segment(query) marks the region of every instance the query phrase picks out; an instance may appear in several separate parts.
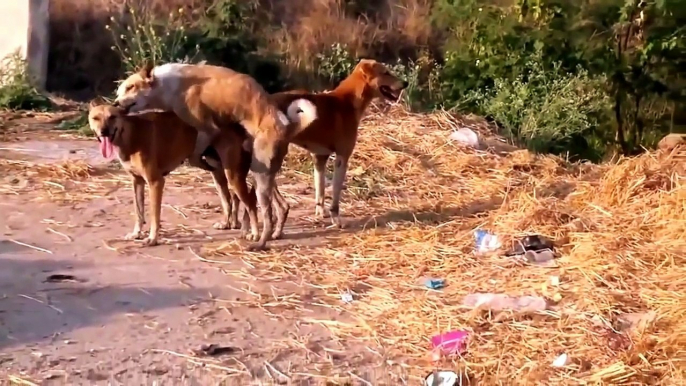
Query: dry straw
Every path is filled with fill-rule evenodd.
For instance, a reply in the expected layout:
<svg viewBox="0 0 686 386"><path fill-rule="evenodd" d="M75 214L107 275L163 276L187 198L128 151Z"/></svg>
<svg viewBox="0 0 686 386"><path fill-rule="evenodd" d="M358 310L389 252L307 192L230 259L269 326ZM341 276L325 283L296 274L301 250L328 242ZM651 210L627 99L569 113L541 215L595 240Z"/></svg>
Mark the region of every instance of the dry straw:
<svg viewBox="0 0 686 386"><path fill-rule="evenodd" d="M556 157L535 155L523 150L506 151L463 149L447 140L452 129L468 126L482 135L489 135L488 125L476 119L458 118L442 112L427 116L396 110L373 113L363 122L342 211L350 216L348 233L334 236L327 248L279 250L271 253L241 255L244 260L271 280L299 278L305 285L325 290L329 304L351 315L347 322L323 323L337 338L362 344L378 354L377 362L396 363L393 371L406 372L416 383L435 367L459 370L478 384L557 384L684 384L686 377L686 238L683 173L680 161L673 155L648 154L602 166L570 164ZM527 266L505 256L474 256L473 230L480 226L508 239L536 233L556 240L559 248L558 268L549 269ZM475 291L540 296L557 300L551 310L533 315L466 310L460 306L462 297ZM462 358L446 358L432 364L429 337L455 328L472 331L468 353ZM623 332L612 329L621 313L655 311L657 319L644 328ZM448 286L439 292L425 289L418 280L427 276L445 278ZM343 307L339 294L350 289L356 297L352 304ZM553 368L552 362L564 352L570 359L564 368ZM307 162L307 155L291 155L290 165ZM232 248L222 247L214 255L236 256Z"/></svg>
<svg viewBox="0 0 686 386"><path fill-rule="evenodd" d="M274 376L294 380L304 377L320 380L337 375L354 383L366 384L358 377L360 366L383 366L410 384L416 384L435 368L457 370L478 385L512 384L531 385L620 384L686 384L686 211L682 161L674 154L647 154L603 166L570 164L556 157L536 155L500 144L483 121L441 113L419 116L394 107L387 111L374 110L363 122L356 152L352 161L342 211L349 218L345 232L330 234L327 246L277 248L265 253L244 253L242 243L209 242L189 255L239 276L255 304L277 320L298 314L301 323L317 323L329 329L341 350L364 347L367 364L347 364L327 356L329 363ZM21 178L39 185L53 199L73 200L99 198L115 187L129 185L123 173L98 173L86 165L72 164L41 168L4 159L0 164L1 174L14 173L20 181L2 184L3 193L14 194L30 188ZM481 226L509 240L529 234L540 234L558 241L558 268L536 268L499 255L475 256L473 230ZM494 313L464 309L460 306L463 297L476 291L541 296L555 300L552 309L538 314ZM435 364L430 355L430 336L456 329L471 331L468 353L460 358L443 358ZM490 139L491 149L465 149L447 140L451 131L466 125ZM311 162L303 151L292 151L283 174L294 182L310 184ZM322 293L315 302L301 297L301 291L278 295L249 289L254 282L290 282L305 290ZM621 332L614 328L620 314L654 312L657 318L640 329ZM187 189L200 184L209 187L209 175L182 171L170 180L170 188ZM419 279L430 276L446 279L446 287L439 291L424 289ZM304 309L327 307L344 315L335 321ZM301 340L286 338L277 344L295 349L305 346ZM562 352L571 359L560 369L551 365ZM344 305L339 294L351 290L354 302ZM290 192L289 199L300 199L302 192ZM367 379L373 384L385 384L380 380Z"/></svg>

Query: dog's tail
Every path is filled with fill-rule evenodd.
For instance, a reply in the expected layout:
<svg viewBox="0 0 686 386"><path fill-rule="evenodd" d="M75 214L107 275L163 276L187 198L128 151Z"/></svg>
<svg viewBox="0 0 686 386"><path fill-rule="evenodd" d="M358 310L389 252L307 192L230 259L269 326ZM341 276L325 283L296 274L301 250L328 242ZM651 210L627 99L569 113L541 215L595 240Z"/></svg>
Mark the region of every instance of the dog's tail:
<svg viewBox="0 0 686 386"><path fill-rule="evenodd" d="M300 98L291 102L286 110L286 114L290 122L296 124L295 132L301 131L310 125L318 117L316 105L308 99Z"/></svg>

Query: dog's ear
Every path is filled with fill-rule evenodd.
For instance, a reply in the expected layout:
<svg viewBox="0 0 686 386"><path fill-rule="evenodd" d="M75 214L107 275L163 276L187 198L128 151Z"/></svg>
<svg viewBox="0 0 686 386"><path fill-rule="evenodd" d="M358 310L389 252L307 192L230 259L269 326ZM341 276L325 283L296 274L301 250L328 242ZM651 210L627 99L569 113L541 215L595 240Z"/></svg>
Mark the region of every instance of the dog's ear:
<svg viewBox="0 0 686 386"><path fill-rule="evenodd" d="M96 107L104 104L106 102L100 97L96 97L98 98L95 98L89 102L89 109L92 109Z"/></svg>
<svg viewBox="0 0 686 386"><path fill-rule="evenodd" d="M366 81L370 79L374 76L374 66L376 61L369 59L361 59L355 68L355 71L361 73Z"/></svg>
<svg viewBox="0 0 686 386"><path fill-rule="evenodd" d="M139 73L143 78L144 79L148 80L152 80L152 71L154 67L154 64L152 60L147 60L144 65L140 68Z"/></svg>

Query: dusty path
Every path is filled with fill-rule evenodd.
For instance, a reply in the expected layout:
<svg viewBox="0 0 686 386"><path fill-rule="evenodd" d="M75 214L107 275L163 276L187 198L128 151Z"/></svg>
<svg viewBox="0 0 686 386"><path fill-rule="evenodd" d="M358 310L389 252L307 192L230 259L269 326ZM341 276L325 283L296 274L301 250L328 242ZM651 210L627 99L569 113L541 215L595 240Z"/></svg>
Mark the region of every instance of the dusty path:
<svg viewBox="0 0 686 386"><path fill-rule="evenodd" d="M310 380L302 384L317 384L319 375L333 374L337 364L359 367L362 378L371 367L367 351L334 341L325 328L306 320L337 320L346 316L323 305L319 291L296 280L274 282L242 261L240 243L221 265L202 261L198 254L202 245L209 242L235 243L237 231L216 231L210 226L217 220L218 200L205 172L183 168L181 174L170 176L164 196L162 235L170 244L149 248L121 239L133 225L131 186L120 183L105 194L82 200L46 199L45 188L34 179L24 180L23 171L0 176L3 185L25 186L18 195L8 188L0 198L0 369L5 375L47 384L215 384L225 378L228 384L246 384L250 378L266 381ZM93 155L94 144L89 141L44 143L28 135L22 142L0 143L0 157L48 164L65 158L85 159L101 168L107 167ZM313 206L310 187L282 185L284 191L303 199L294 203L284 241L277 242L275 249L303 248L326 243L324 227L307 221ZM194 355L193 351L208 343L229 347L228 352L217 356ZM54 275L71 275L73 280L50 282ZM66 188L75 198L82 188L78 186ZM186 177L190 174L202 175L194 180Z"/></svg>

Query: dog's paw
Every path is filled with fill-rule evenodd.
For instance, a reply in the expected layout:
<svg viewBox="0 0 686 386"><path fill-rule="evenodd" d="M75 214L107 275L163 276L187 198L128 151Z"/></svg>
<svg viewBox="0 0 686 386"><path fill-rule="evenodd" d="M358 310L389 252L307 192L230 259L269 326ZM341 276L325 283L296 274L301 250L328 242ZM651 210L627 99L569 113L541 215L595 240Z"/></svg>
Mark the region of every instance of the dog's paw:
<svg viewBox="0 0 686 386"><path fill-rule="evenodd" d="M283 235L283 231L281 230L277 230L272 233L271 238L272 240L276 240L281 239Z"/></svg>
<svg viewBox="0 0 686 386"><path fill-rule="evenodd" d="M315 208L315 218L317 218L322 219L327 217L327 214L323 206L319 205L316 205Z"/></svg>
<svg viewBox="0 0 686 386"><path fill-rule="evenodd" d="M229 223L229 229L237 230L238 229L242 229L242 224L237 220L231 220Z"/></svg>
<svg viewBox="0 0 686 386"><path fill-rule="evenodd" d="M250 251L255 251L253 252L261 251L265 251L267 248L265 244L257 242L250 245L246 248Z"/></svg>
<svg viewBox="0 0 686 386"><path fill-rule="evenodd" d="M145 239L143 243L145 246L149 246L149 247L158 245L158 241L157 238L152 238L148 237L150 238Z"/></svg>
<svg viewBox="0 0 686 386"><path fill-rule="evenodd" d="M336 229L343 229L344 227L340 218L340 216L336 215L332 215L331 218L332 224L327 228Z"/></svg>
<svg viewBox="0 0 686 386"><path fill-rule="evenodd" d="M213 224L213 228L219 230L224 230L229 229L230 225L224 222L217 222Z"/></svg>
<svg viewBox="0 0 686 386"><path fill-rule="evenodd" d="M144 238L144 235L142 231L136 231L129 233L123 238L126 240L130 241L135 240L139 240Z"/></svg>
<svg viewBox="0 0 686 386"><path fill-rule="evenodd" d="M257 234L252 233L248 232L242 232L241 237L248 241L255 241L259 239L259 235Z"/></svg>

